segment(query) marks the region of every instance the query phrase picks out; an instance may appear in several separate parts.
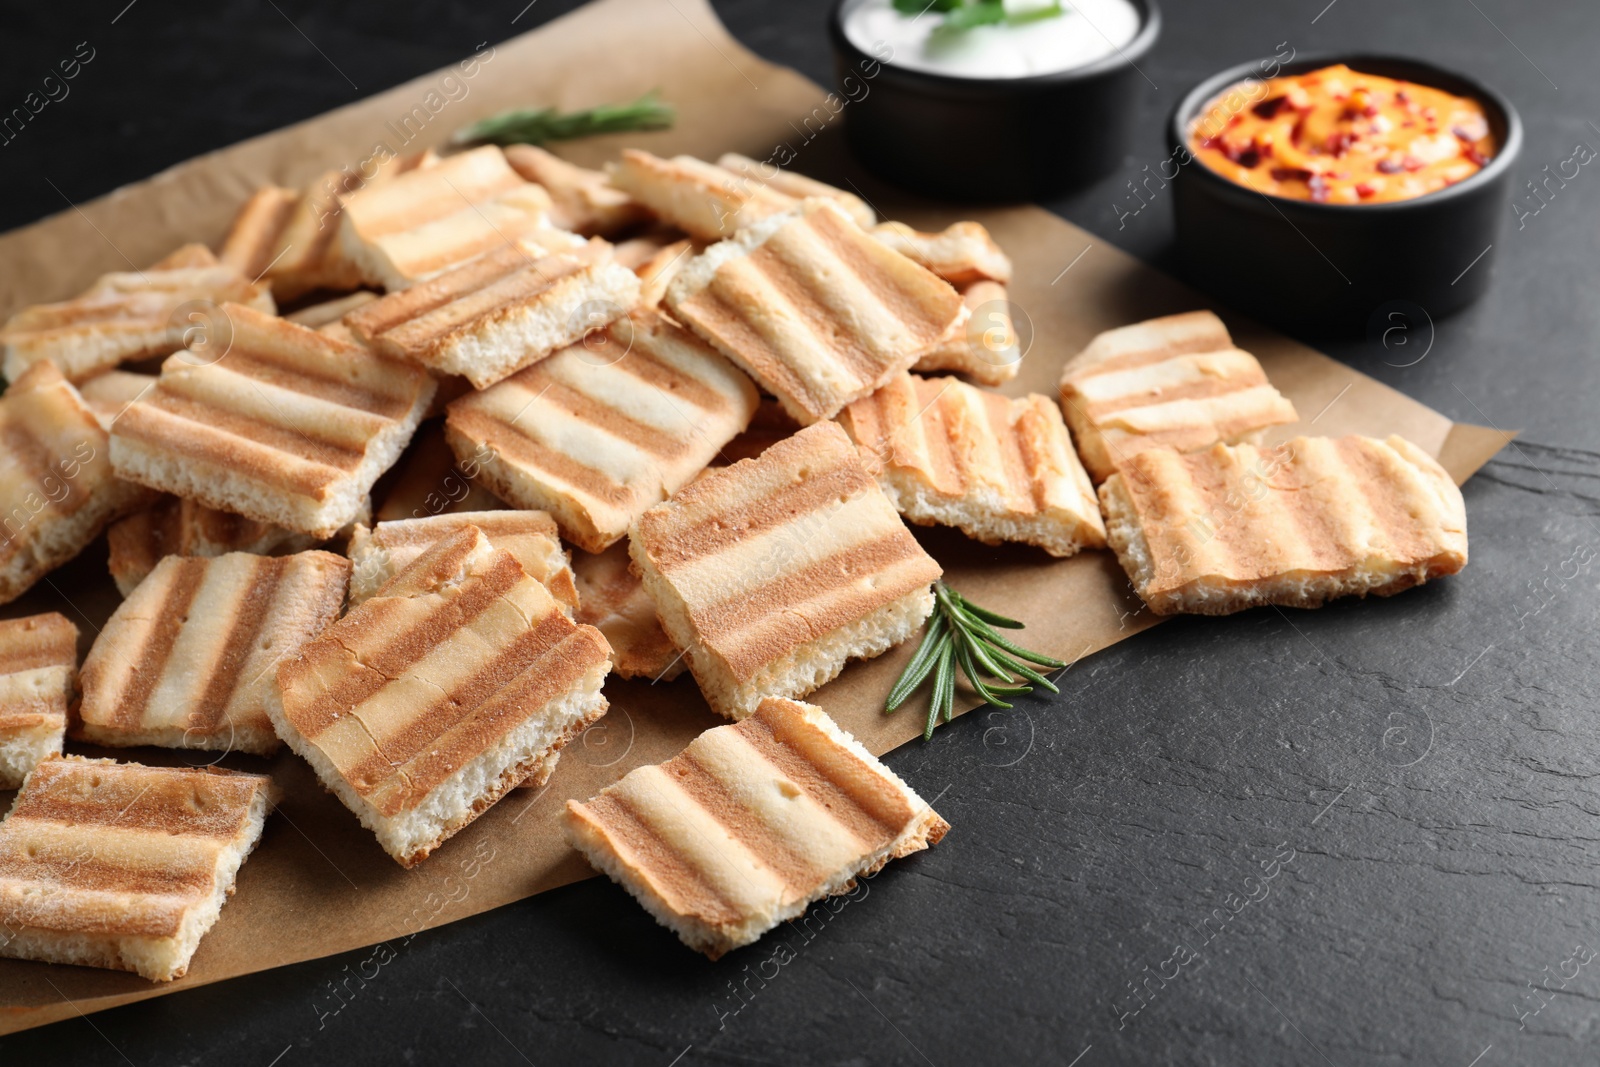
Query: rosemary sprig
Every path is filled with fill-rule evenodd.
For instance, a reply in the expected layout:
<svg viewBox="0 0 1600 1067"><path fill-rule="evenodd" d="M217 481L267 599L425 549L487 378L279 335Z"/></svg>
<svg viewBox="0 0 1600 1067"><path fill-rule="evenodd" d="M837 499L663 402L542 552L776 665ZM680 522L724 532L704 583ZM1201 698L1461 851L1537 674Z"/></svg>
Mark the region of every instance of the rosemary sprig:
<svg viewBox="0 0 1600 1067"><path fill-rule="evenodd" d="M1059 668L1066 666L1063 661L1024 648L1001 635L995 628L1022 629L1024 624L975 604L942 582L933 584L937 606L920 645L886 699L884 713L896 711L931 675L932 695L923 737L928 740L939 723L952 721L957 668L973 688L991 706L1011 708L1004 698L1030 693L1035 685L1057 693L1060 689L1034 667Z"/></svg>
<svg viewBox="0 0 1600 1067"><path fill-rule="evenodd" d="M550 141L571 139L606 133L664 129L672 126L676 116L675 109L651 92L631 102L607 105L571 112L561 112L553 108L527 108L507 110L457 130L450 138L453 144L490 143L502 145L524 143L539 145Z"/></svg>

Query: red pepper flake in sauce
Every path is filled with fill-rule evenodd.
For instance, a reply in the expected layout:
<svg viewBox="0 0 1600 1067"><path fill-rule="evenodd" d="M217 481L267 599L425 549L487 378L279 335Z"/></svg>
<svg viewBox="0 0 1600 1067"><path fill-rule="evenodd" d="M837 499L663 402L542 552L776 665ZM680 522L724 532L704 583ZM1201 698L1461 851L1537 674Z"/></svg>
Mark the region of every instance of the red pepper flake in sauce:
<svg viewBox="0 0 1600 1067"><path fill-rule="evenodd" d="M1353 71L1341 64L1315 71L1227 89L1202 112L1190 129L1191 149L1210 169L1247 188L1288 198L1351 204L1411 199L1452 185L1487 165L1498 149L1481 103L1433 88ZM1427 133L1418 132L1419 119Z"/></svg>

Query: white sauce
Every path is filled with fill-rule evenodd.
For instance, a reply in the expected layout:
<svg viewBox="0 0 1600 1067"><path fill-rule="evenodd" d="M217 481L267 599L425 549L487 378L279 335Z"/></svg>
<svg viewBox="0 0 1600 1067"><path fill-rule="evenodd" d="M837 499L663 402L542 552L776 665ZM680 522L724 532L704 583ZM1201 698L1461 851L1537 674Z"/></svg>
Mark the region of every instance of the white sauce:
<svg viewBox="0 0 1600 1067"><path fill-rule="evenodd" d="M858 48L896 66L950 76L974 78L1017 78L1065 71L1101 60L1128 46L1140 29L1140 14L1129 0L1063 0L1064 14L1012 24L984 25L958 31L935 32L943 18L933 10L919 16L901 14L889 0L864 0L845 15L845 36ZM1037 0L1006 0L1008 12L1036 8Z"/></svg>

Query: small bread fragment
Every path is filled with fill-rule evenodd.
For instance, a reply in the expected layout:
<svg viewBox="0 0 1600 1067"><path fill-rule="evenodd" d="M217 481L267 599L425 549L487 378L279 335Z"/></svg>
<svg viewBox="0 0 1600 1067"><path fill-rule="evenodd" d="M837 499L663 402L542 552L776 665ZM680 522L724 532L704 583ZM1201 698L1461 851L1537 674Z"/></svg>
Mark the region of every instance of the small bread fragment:
<svg viewBox="0 0 1600 1067"><path fill-rule="evenodd" d="M101 276L86 292L69 301L26 307L7 320L0 334L4 378L14 383L34 362L54 362L68 379L79 383L128 361L164 355L179 349L211 305L232 301L272 314L276 308L268 290L219 262L202 245L180 250L147 270L111 273Z"/></svg>
<svg viewBox="0 0 1600 1067"><path fill-rule="evenodd" d="M1105 547L1105 532L1093 488L1076 455L1059 410L1052 399L1036 394L1011 399L950 378L924 378L903 372L871 396L848 406L838 421L858 444L863 460L897 510L913 523L951 525L986 544L1014 541L1037 545L1056 557L1070 556L1082 549Z"/></svg>
<svg viewBox="0 0 1600 1067"><path fill-rule="evenodd" d="M421 553L446 536L470 525L478 528L496 548L510 552L529 576L540 582L570 616L580 601L569 559L560 542L555 521L546 512L525 510L495 510L478 512L458 512L427 517L379 522L373 529L357 524L347 551L354 569L350 585L351 608L376 594Z"/></svg>
<svg viewBox="0 0 1600 1067"><path fill-rule="evenodd" d="M763 396L746 430L727 443L721 450L713 466L728 466L745 459L755 458L779 441L793 435L803 427L790 416L776 399Z"/></svg>
<svg viewBox="0 0 1600 1067"><path fill-rule="evenodd" d="M55 612L0 621L0 789L17 789L35 765L48 757L61 754L69 706L77 682L77 627L61 614Z"/></svg>
<svg viewBox="0 0 1600 1067"><path fill-rule="evenodd" d="M713 241L733 236L738 230L797 206L795 198L761 183L687 155L664 159L642 150L624 149L620 161L609 169L612 184L652 211L658 218L700 240Z"/></svg>
<svg viewBox="0 0 1600 1067"><path fill-rule="evenodd" d="M909 637L933 610L932 584L943 571L908 531L838 424L819 423L777 443L757 458L710 471L637 519L630 535L630 552L666 632L686 654L690 668L712 710L736 720L751 714L765 697L802 697L837 676L849 659L874 657Z"/></svg>
<svg viewBox="0 0 1600 1067"><path fill-rule="evenodd" d="M154 494L116 477L109 453L108 435L95 413L52 362L45 361L32 365L0 398L0 515L0 604L11 602L56 567L73 558L112 521L144 505Z"/></svg>
<svg viewBox="0 0 1600 1067"><path fill-rule="evenodd" d="M493 547L476 527L465 527L433 544L390 582L280 666L268 709L279 734L403 866L412 867L524 780L541 786L555 766L559 750L607 710L602 686L610 665L605 638L594 628L573 623L541 584L524 573L513 554Z"/></svg>
<svg viewBox="0 0 1600 1067"><path fill-rule="evenodd" d="M692 239L684 238L660 244L646 238L640 238L625 243L628 252L643 251L643 246L653 245L653 251L634 262L623 261L641 279L640 307L651 308L659 306L668 288L680 269L694 257L697 247ZM619 244L619 261L625 246Z"/></svg>
<svg viewBox="0 0 1600 1067"><path fill-rule="evenodd" d="M957 222L936 233L920 232L903 223L890 221L872 227L871 232L876 238L959 288L984 280L1005 284L1010 282L1013 272L1012 263L982 224L972 221Z"/></svg>
<svg viewBox="0 0 1600 1067"><path fill-rule="evenodd" d="M75 739L117 747L140 745L272 755L281 745L264 707L277 664L334 620L343 606L351 568L348 560L328 552L308 551L278 558L238 552L211 558L167 556L114 612L85 658L81 677L82 697L71 731Z"/></svg>
<svg viewBox="0 0 1600 1067"><path fill-rule="evenodd" d="M609 236L649 219L648 210L612 184L606 173L577 166L539 147L528 144L507 145L503 150L507 163L526 180L540 184L548 193L553 203L550 218L553 225L585 235Z"/></svg>
<svg viewBox="0 0 1600 1067"><path fill-rule="evenodd" d="M769 698L743 722L707 730L666 763L639 767L586 802L568 801L563 827L567 840L690 947L714 960L728 951L753 942L780 923L802 914L812 902L851 890L857 878L940 841L950 826L917 793L814 705Z"/></svg>
<svg viewBox="0 0 1600 1067"><path fill-rule="evenodd" d="M877 220L875 211L861 197L815 179L780 167L770 162L759 161L736 153L725 153L716 161L719 167L799 201L810 198L823 198L831 200L864 229L872 227Z"/></svg>
<svg viewBox="0 0 1600 1067"><path fill-rule="evenodd" d="M223 305L223 334L167 358L155 387L125 410L111 431L111 459L121 477L217 508L324 539L360 516L376 478L396 460L418 426L436 387L427 372L277 318L235 305Z"/></svg>
<svg viewBox="0 0 1600 1067"><path fill-rule="evenodd" d="M284 316L289 321L318 330L340 322L346 314L379 298L377 293L362 290L306 307Z"/></svg>
<svg viewBox="0 0 1600 1067"><path fill-rule="evenodd" d="M943 339L920 355L913 369L919 371L956 371L983 385L997 386L1016 377L1024 355L1015 327L1005 285L980 279L958 288L967 314Z"/></svg>
<svg viewBox="0 0 1600 1067"><path fill-rule="evenodd" d="M683 655L661 627L654 603L630 565L628 546L620 541L598 555L576 550L571 561L579 596L576 620L597 627L606 638L613 652L613 670L619 677L665 681L678 677L685 668Z"/></svg>
<svg viewBox="0 0 1600 1067"><path fill-rule="evenodd" d="M154 386L157 376L112 369L82 382L78 387L81 396L108 432L127 407Z"/></svg>
<svg viewBox="0 0 1600 1067"><path fill-rule="evenodd" d="M553 230L547 216L552 204L548 193L513 170L499 147L488 145L439 160L378 183L368 183L345 198L338 222L337 244L341 254L358 268L364 281L392 292L436 275L486 253L515 243L540 230Z"/></svg>
<svg viewBox="0 0 1600 1067"><path fill-rule="evenodd" d="M1312 609L1338 596L1389 595L1464 568L1468 557L1465 505L1459 490L1436 460L1401 437L1299 437L1273 448L1216 444L1204 452L1184 453L1155 448L1135 454L1099 488L1109 542L1140 596L1155 614L1226 614L1265 604Z"/></svg>
<svg viewBox="0 0 1600 1067"><path fill-rule="evenodd" d="M110 572L122 596L129 596L165 556L216 557L232 551L264 555L305 551L317 544L317 539L308 535L216 509L188 500L164 495L151 506L112 523L107 532Z"/></svg>
<svg viewBox="0 0 1600 1067"><path fill-rule="evenodd" d="M487 450L469 456L459 463L445 439L442 421L430 420L422 426L396 466L382 503L375 512L376 520L382 522L465 512L481 512L504 508L505 504L474 480L488 454Z"/></svg>
<svg viewBox="0 0 1600 1067"><path fill-rule="evenodd" d="M610 245L597 237L581 247L535 258L519 247L505 246L441 275L354 310L343 320L356 336L382 353L444 374L464 375L477 389L484 389L627 313L639 302L639 277L613 260Z"/></svg>
<svg viewBox="0 0 1600 1067"><path fill-rule="evenodd" d="M223 903L233 893L237 872L258 841L279 793L269 776L211 768L164 768L74 756L48 758L33 769L0 829L0 927L9 935L0 940L0 956L134 972L154 982L183 977L203 935L217 922Z"/></svg>
<svg viewBox="0 0 1600 1067"><path fill-rule="evenodd" d="M956 290L920 266L865 234L831 201L812 198L790 212L778 214L711 247L681 269L669 287L665 302L673 315L748 372L802 425L833 417L845 405L874 391L894 374L911 368L921 353L940 341L964 312Z"/></svg>
<svg viewBox="0 0 1600 1067"><path fill-rule="evenodd" d="M1271 385L1255 356L1235 348L1223 322L1207 310L1154 319L1101 333L1064 367L1060 384L1062 407L1087 470L1098 484L1134 455L1148 447L1195 451L1219 443L1257 443L1263 430L1298 419L1294 406Z"/></svg>
<svg viewBox="0 0 1600 1067"><path fill-rule="evenodd" d="M747 426L759 399L751 381L710 347L656 311L640 311L494 386L451 403L446 423L446 437L462 463L477 459L475 476L510 504L551 512L566 539L589 552L600 552L626 534L633 519L683 486L715 458L720 448Z"/></svg>

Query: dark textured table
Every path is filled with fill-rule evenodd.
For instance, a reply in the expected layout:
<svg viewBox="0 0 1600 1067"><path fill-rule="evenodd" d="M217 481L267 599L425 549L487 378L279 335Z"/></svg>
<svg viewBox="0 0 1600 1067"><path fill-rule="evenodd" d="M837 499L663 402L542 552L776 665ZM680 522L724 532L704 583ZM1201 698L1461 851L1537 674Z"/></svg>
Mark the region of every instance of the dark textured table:
<svg viewBox="0 0 1600 1067"><path fill-rule="evenodd" d="M416 937L370 979L355 977L364 952L276 970L0 1039L0 1063L311 1063L1002 1063L1435 1064L1457 1067L1596 1062L1600 1051L1600 867L1600 730L1594 711L1600 428L1591 416L1600 387L1600 174L1584 169L1502 233L1490 297L1456 318L1377 341L1323 345L1335 355L1456 418L1525 432L1466 487L1473 561L1464 575L1385 601L1172 622L1084 662L1066 675L1062 697L974 715L888 758L956 827L942 846L885 872L809 937L786 932L794 959L778 966L772 938L713 966L684 949L611 883L592 880ZM69 88L0 148L0 228L25 223L202 152L321 112L435 68L570 9L562 0L484 5L187 4L111 0L93 4L9 4L0 42L0 110L9 112L84 40L94 55ZM1170 266L1171 210L1159 195L1135 215L1126 183L1166 156L1161 124L1182 91L1213 70L1279 48L1393 50L1479 73L1514 99L1529 127L1518 183L1600 142L1600 6L1563 0L1294 0L1290 3L1167 0L1165 35L1146 63L1140 139L1119 174L1051 207L1108 241ZM825 82L830 69L821 5L720 0L719 14L752 49Z"/></svg>

